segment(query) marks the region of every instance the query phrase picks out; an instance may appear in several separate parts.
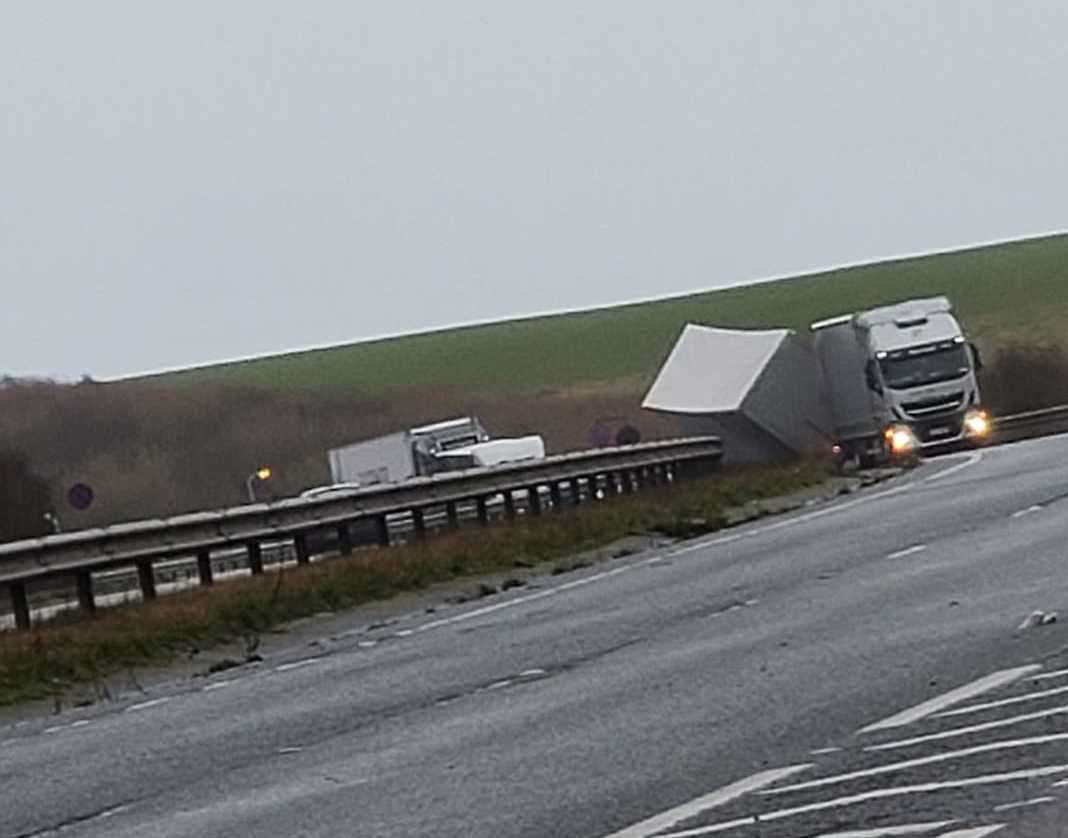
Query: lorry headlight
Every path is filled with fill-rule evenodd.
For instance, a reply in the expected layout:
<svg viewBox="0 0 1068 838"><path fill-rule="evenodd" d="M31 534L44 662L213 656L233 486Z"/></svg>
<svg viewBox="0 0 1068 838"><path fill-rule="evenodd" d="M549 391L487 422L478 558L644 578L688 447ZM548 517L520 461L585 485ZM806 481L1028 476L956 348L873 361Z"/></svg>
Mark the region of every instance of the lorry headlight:
<svg viewBox="0 0 1068 838"><path fill-rule="evenodd" d="M964 424L966 434L971 437L985 437L989 434L991 429L989 417L985 411L974 409L968 411L965 417Z"/></svg>
<svg viewBox="0 0 1068 838"><path fill-rule="evenodd" d="M886 429L885 434L885 438L888 446L892 454L898 455L911 453L915 451L918 446L918 442L912 430L906 426L900 425L895 425Z"/></svg>

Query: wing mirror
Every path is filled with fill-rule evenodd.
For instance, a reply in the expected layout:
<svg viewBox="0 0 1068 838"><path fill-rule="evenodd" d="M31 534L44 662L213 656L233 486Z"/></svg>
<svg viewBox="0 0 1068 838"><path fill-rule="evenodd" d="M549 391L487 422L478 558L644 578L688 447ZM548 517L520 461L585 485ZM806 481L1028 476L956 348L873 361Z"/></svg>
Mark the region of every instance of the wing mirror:
<svg viewBox="0 0 1068 838"><path fill-rule="evenodd" d="M865 375L868 388L876 393L881 394L883 389L878 379L874 360L869 359L866 364L865 369Z"/></svg>

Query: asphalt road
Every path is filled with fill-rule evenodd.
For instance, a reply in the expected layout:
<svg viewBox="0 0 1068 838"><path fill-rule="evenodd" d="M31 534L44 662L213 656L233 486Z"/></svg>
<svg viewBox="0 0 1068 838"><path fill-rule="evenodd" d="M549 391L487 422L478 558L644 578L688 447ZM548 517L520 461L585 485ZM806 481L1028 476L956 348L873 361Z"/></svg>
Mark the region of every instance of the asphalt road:
<svg viewBox="0 0 1068 838"><path fill-rule="evenodd" d="M157 688L135 699L0 728L0 836L584 836L759 836L1000 835L1061 836L1068 807L1068 726L1068 624L1018 628L1033 610L1068 612L1068 436L931 461L903 479L801 513L764 521L657 553L634 556L480 601L374 628L356 625L313 648L293 648L256 667ZM945 693L986 678L959 696Z"/></svg>

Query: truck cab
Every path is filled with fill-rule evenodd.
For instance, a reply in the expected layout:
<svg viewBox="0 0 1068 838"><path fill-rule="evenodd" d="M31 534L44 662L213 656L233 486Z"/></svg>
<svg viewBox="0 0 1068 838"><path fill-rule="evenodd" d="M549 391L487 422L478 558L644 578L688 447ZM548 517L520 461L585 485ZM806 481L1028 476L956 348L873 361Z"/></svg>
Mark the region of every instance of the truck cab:
<svg viewBox="0 0 1068 838"><path fill-rule="evenodd" d="M904 302L814 324L817 344L836 417L840 449L868 461L981 442L989 434L989 422L982 408L977 373L982 365L977 350L967 340L947 298L937 297Z"/></svg>
<svg viewBox="0 0 1068 838"><path fill-rule="evenodd" d="M867 372L868 385L883 406L888 427L901 423L913 434L921 450L949 445L985 435L986 425L982 412L977 374L980 363L977 351L968 342L946 298L933 298L873 310L857 316L857 326L866 333L869 352Z"/></svg>

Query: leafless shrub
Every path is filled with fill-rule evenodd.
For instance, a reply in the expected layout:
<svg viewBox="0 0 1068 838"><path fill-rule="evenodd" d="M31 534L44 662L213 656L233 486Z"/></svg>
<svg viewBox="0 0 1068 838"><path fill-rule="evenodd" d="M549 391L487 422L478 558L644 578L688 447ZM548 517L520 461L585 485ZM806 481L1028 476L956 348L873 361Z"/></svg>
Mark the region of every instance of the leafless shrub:
<svg viewBox="0 0 1068 838"><path fill-rule="evenodd" d="M981 376L984 401L997 414L1005 415L1068 403L1068 351L1062 348L1014 344L1000 348L990 359Z"/></svg>

